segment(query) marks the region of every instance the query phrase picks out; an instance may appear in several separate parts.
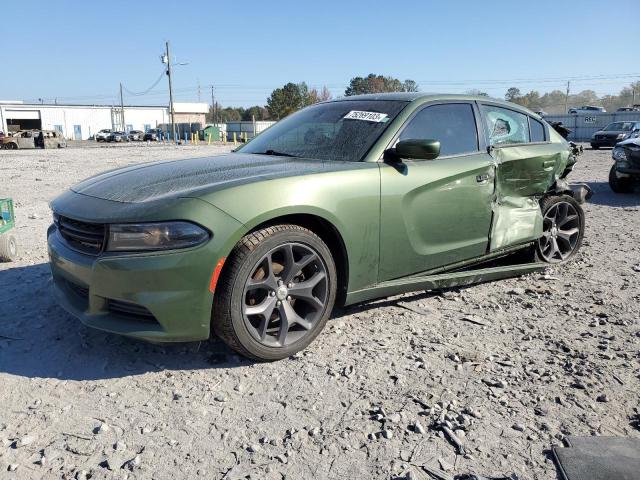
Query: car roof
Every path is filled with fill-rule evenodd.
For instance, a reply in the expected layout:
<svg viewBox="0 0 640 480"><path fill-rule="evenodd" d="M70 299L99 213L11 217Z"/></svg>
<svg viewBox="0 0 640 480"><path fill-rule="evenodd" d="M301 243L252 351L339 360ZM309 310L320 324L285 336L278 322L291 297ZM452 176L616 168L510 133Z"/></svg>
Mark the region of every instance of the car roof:
<svg viewBox="0 0 640 480"><path fill-rule="evenodd" d="M389 100L422 103L441 100L466 101L474 101L498 104L510 109L520 111L527 114L537 116L538 115L524 107L511 102L491 97L475 95L416 92L391 92L387 93L382 93L366 94L341 97L327 101L326 103L334 102L358 100Z"/></svg>

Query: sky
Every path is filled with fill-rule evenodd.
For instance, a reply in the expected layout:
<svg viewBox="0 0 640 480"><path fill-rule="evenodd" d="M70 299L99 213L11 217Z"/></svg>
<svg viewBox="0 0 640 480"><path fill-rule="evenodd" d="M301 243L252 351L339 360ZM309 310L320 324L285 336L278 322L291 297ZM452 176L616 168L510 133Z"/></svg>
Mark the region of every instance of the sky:
<svg viewBox="0 0 640 480"><path fill-rule="evenodd" d="M511 85L522 91L564 89L569 78L572 93L589 88L600 94L617 93L622 87L640 79L640 67L637 63L640 28L630 28L624 18L640 14L639 0L616 0L612 6L601 0L469 1L372 0L307 2L270 0L266 1L185 2L157 0L153 2L110 1L106 2L29 0L28 8L24 2L3 2L0 29L4 52L0 75L0 100L109 104L119 101L119 83L125 84L125 104L166 104L168 88L160 58L167 40L175 63L174 80L175 101L211 101L211 84L218 102L225 106L263 105L272 90L289 82L306 82L311 87L327 86L335 97L342 95L351 78L374 73L418 81L421 91L457 94L475 88L500 98ZM148 90L159 79L159 83L146 95L133 95Z"/></svg>

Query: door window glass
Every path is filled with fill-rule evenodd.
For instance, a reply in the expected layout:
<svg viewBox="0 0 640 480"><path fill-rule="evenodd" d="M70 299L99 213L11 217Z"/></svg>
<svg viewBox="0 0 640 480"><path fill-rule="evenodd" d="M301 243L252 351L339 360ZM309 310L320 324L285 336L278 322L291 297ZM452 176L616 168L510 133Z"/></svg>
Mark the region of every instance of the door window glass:
<svg viewBox="0 0 640 480"><path fill-rule="evenodd" d="M546 140L545 136L545 132L544 125L539 121L533 118L530 118L530 128L531 142L543 142Z"/></svg>
<svg viewBox="0 0 640 480"><path fill-rule="evenodd" d="M520 113L512 110L488 105L482 105L481 110L486 130L490 145L514 144L527 143L530 141L528 120L526 115Z"/></svg>
<svg viewBox="0 0 640 480"><path fill-rule="evenodd" d="M430 139L440 141L441 146L440 155L445 156L474 152L478 150L477 130L472 106L468 104L443 104L427 107L416 114L400 135L399 140L418 139Z"/></svg>

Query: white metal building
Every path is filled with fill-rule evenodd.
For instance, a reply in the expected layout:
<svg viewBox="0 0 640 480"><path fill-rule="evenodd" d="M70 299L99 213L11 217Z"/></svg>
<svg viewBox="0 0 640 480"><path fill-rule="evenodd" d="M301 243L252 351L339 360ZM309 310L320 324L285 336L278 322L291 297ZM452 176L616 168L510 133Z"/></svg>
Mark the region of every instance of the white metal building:
<svg viewBox="0 0 640 480"><path fill-rule="evenodd" d="M16 101L0 101L0 130L6 133L23 129L59 130L69 140L85 140L90 138L102 129L122 129L121 110L120 106L92 105L27 104ZM124 120L125 130L146 130L170 123L168 108L164 106L132 106L124 105ZM176 122L180 121L181 117L196 120L201 118L204 124L204 112L208 111L208 105L204 103L174 103L174 110L176 114Z"/></svg>

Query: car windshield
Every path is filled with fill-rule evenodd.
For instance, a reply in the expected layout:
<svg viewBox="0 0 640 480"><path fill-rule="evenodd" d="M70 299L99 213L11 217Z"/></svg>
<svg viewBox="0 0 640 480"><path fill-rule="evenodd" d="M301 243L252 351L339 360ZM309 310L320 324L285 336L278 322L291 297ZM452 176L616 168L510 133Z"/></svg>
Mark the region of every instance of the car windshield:
<svg viewBox="0 0 640 480"><path fill-rule="evenodd" d="M308 107L288 117L266 130L239 150L245 153L289 156L341 161L361 161L390 123L408 103L404 101L378 100L347 100L319 104Z"/></svg>
<svg viewBox="0 0 640 480"><path fill-rule="evenodd" d="M632 130L633 126L633 122L616 122L608 125L604 128L604 131L628 131Z"/></svg>

